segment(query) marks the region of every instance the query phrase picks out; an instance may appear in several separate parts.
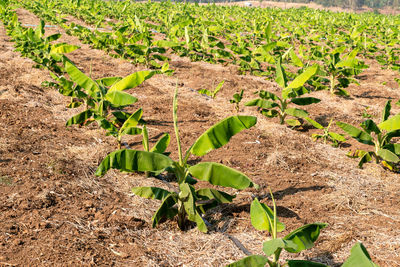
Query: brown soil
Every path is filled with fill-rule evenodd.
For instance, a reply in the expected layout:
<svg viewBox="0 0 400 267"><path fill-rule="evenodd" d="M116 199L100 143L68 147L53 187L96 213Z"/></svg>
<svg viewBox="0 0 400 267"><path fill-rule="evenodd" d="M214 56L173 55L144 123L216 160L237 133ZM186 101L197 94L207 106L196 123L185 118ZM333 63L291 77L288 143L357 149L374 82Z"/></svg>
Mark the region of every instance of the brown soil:
<svg viewBox="0 0 400 267"><path fill-rule="evenodd" d="M298 255L290 255L283 253L282 257L292 257L318 260L337 267L348 257L351 246L360 241L367 247L375 262L383 266L400 266L400 215L399 211L400 187L399 175L388 171L375 164L366 164L364 169L357 169L357 161L344 156L347 151L360 146L354 141L339 149L310 140L311 130L295 131L263 117L250 108L242 108L241 113L255 115L259 120L257 126L234 137L228 145L205 156L202 160L220 162L244 172L262 187L259 191L252 189L239 192L233 204L218 207L207 215L207 220L212 223L209 234L201 234L194 228L181 233L174 222L165 222L155 229L151 228L151 216L160 203L133 196L129 190L132 186L156 185L166 188L164 182L139 175L126 175L113 170L100 179L92 174L104 156L115 149L115 141L94 126L65 128L65 121L78 111L65 109L68 100L52 89L41 87L41 82L49 79L47 70L32 69L33 63L13 52L12 44L1 25L0 30L0 234L0 265L12 266L97 265L141 266L221 266L246 256L237 244L241 243L250 253L262 253L262 241L268 237L250 225L249 207L254 196L270 205L267 188L271 188L277 201L279 219L287 225L284 234L306 223L317 222L329 223L314 248ZM273 83L257 77L238 75L235 68L189 61L183 58L173 58L170 67L176 70L172 77L158 75L131 91L139 100L135 107L142 107L152 142L163 132L173 133L171 109L173 91L177 84L180 90L179 107L180 129L184 147L188 148L198 135L214 123L234 112L229 100L234 93L244 89L246 100L252 98L252 93L260 89L279 91ZM354 124L362 120L361 114L367 105L371 114L377 117L389 96L395 100L400 98L397 84L392 82L397 73L381 69L377 63L369 61L370 68L359 77L361 85L348 88L353 97L348 99L332 97L326 92L312 93L324 101L308 108L313 117L323 124L332 118ZM144 68L107 56L104 52L92 49L57 28L48 28L48 33L63 32L63 41L82 47L68 56L87 74L91 69L94 77L123 76ZM222 80L226 81L220 93L214 101L198 94L195 89L212 88ZM24 23L37 24L38 18L24 10L18 10L19 19ZM133 148L141 148L140 137L132 137L123 139ZM169 148L173 158L177 158L175 138Z"/></svg>

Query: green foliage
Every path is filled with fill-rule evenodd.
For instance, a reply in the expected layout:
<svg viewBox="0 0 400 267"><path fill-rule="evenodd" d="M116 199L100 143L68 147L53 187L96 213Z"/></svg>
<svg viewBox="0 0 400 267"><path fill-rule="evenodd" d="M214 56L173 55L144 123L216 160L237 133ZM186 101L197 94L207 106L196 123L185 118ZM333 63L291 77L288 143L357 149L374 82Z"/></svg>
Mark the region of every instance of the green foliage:
<svg viewBox="0 0 400 267"><path fill-rule="evenodd" d="M236 93L233 95L232 99L229 100L231 104L234 104L235 109L238 114L239 112L240 106L239 106L243 98L243 96L244 90L241 90L240 93Z"/></svg>
<svg viewBox="0 0 400 267"><path fill-rule="evenodd" d="M272 236L272 239L268 240L263 243L263 251L265 255L254 255L250 256L228 265L230 267L262 267L267 264L271 267L285 266L280 263L280 256L283 249L290 253L298 253L304 250L312 248L319 236L321 228L322 229L328 225L324 223L318 223L308 224L298 228L282 238L278 238L277 233L282 231L285 229L285 225L278 221L275 201L271 191L273 210L256 199L252 202L250 211L252 224L257 230L266 231ZM310 267L315 266L326 266L326 265L309 261L299 261L289 260L285 263L289 266L306 266ZM273 255L273 259L268 258Z"/></svg>
<svg viewBox="0 0 400 267"><path fill-rule="evenodd" d="M400 161L399 157L400 153L400 148L398 144L391 142L393 137L400 137L400 115L396 115L390 118L391 100L388 100L382 112L381 122L377 124L369 118L360 124L362 130L351 125L341 122L336 123L339 127L356 140L361 143L374 146L374 150L370 151L362 150L357 150L353 153L349 153L348 156L353 157L360 158L358 166L362 169L363 164L370 161L375 157L376 163L382 163L383 165L391 170L397 170L396 164Z"/></svg>
<svg viewBox="0 0 400 267"><path fill-rule="evenodd" d="M319 99L312 97L300 97L309 91L303 86L318 70L318 65L314 65L304 70L304 72L299 75L288 85L287 75L281 64L281 60L279 60L276 67L276 81L282 89L281 96L278 96L273 93L266 91L262 91L258 92L259 98L250 101L245 104L247 106L257 106L262 114L267 117L279 117L280 124L286 123L292 127L301 125L300 121L296 119L286 119L287 116L291 116L297 118L305 118L309 115L307 111L297 108L288 107L288 105L293 104L300 106L310 105L311 104L320 102Z"/></svg>
<svg viewBox="0 0 400 267"><path fill-rule="evenodd" d="M218 93L221 89L225 81L221 81L213 91L206 89L201 89L197 91L201 94L202 94L206 95L212 98L213 99L215 99Z"/></svg>
<svg viewBox="0 0 400 267"><path fill-rule="evenodd" d="M157 226L162 219L171 219L177 216L178 225L182 230L186 228L188 220L195 223L200 231L206 232L207 228L202 216L206 211L220 203L229 203L235 197L219 190L206 188L196 190L192 184L196 182L195 178L215 185L240 189L256 186L245 174L221 164L212 162L202 162L192 166L187 163L191 154L202 156L228 143L231 137L245 129L249 129L256 124L256 118L249 116L232 116L217 123L201 135L187 151L183 156L180 142L177 120L177 90L175 91L173 110L174 126L178 147L179 161L175 161L163 154L169 142L169 136L160 140L153 149L149 150L148 143L144 142L145 151L131 150L118 150L108 155L101 163L97 170L95 175L104 175L109 169L114 168L122 171L133 172L137 171L159 173L166 171L174 174L178 186L176 191L169 191L159 188L137 187L132 189L136 195L147 198L156 199L163 201L153 217L153 226ZM145 134L143 140L148 139ZM147 133L145 127L143 133Z"/></svg>
<svg viewBox="0 0 400 267"><path fill-rule="evenodd" d="M346 141L345 137L341 134L335 133L337 132L330 131L330 128L332 124L333 119L331 119L327 127L322 126L322 125L315 121L309 118L305 118L306 121L316 128L321 130L324 132L321 134L312 134L312 138L315 142L317 140L322 139L325 144L328 141L332 142L332 146L337 147L341 142L345 142Z"/></svg>

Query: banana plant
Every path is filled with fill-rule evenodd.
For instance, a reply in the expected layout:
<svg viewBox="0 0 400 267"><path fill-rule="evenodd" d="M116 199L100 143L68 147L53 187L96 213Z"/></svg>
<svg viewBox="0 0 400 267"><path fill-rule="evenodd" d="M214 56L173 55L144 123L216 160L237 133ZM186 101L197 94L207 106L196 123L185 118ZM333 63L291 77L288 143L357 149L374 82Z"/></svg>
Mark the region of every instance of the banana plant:
<svg viewBox="0 0 400 267"><path fill-rule="evenodd" d="M99 125L109 133L117 138L119 145L121 136L130 133L136 133L135 127L143 112L140 110L133 114L122 113L121 109L137 102L137 98L123 91L129 89L136 87L146 80L153 76L155 72L149 71L140 71L132 74L122 79L119 77L110 77L94 80L87 76L82 72L68 59L64 55L64 63L65 69L72 81L63 80L63 89L62 93L74 97L81 97L80 100L86 103L86 110L74 116L67 121L66 125L80 124L80 125L97 121ZM118 127L117 122L123 120L121 127Z"/></svg>
<svg viewBox="0 0 400 267"><path fill-rule="evenodd" d="M325 61L324 68L328 78L330 82L329 90L332 95L335 94L345 96L349 96L349 94L344 88L348 87L350 83L358 83L354 76L360 74L364 68L368 67L356 58L358 51L359 50L355 49L341 58L341 54L345 51L345 47L341 47L334 50L329 53L329 59Z"/></svg>
<svg viewBox="0 0 400 267"><path fill-rule="evenodd" d="M314 223L305 225L291 232L283 238L278 238L278 232L285 230L285 225L278 220L275 200L271 191L273 210L263 203L260 203L258 199L254 199L250 208L251 223L257 230L266 231L273 237L263 243L263 251L265 255L251 255L231 264L227 265L227 267L264 267L267 263L269 267L279 267L283 266L296 267L328 267L326 265L319 263L303 260L288 260L284 263L281 263L280 257L283 250L285 250L290 253L298 253L304 250L312 248L320 233L320 230L326 227L327 223Z"/></svg>
<svg viewBox="0 0 400 267"><path fill-rule="evenodd" d="M370 151L364 150L357 150L353 153L349 153L348 156L357 158L361 158L358 165L362 169L363 164L370 161L375 158L376 163L382 163L383 165L391 170L397 169L395 164L399 163L400 149L400 144L394 143L391 142L393 137L400 137L400 113L390 118L391 100L388 100L386 103L382 113L381 122L377 125L373 120L368 119L361 123L360 125L362 129L353 126L342 122L336 122L337 125L348 134L362 144L370 145L374 147L374 150Z"/></svg>
<svg viewBox="0 0 400 267"><path fill-rule="evenodd" d="M213 99L215 99L218 93L221 89L224 84L225 81L224 80L220 82L214 90L202 89L198 90L199 93L205 95L206 95L212 98Z"/></svg>
<svg viewBox="0 0 400 267"><path fill-rule="evenodd" d="M325 127L308 117L304 119L308 122L313 126L318 129L322 130L324 132L321 134L312 134L312 139L315 141L321 139L322 139L325 145L327 141L328 141L332 142L332 146L337 147L338 147L339 143L347 141L346 140L346 138L341 134L331 131L330 130L331 124L332 126L333 119L331 119L327 127Z"/></svg>
<svg viewBox="0 0 400 267"><path fill-rule="evenodd" d="M239 106L243 98L243 96L244 90L241 90L240 93L236 93L234 94L232 99L229 100L230 103L235 105L234 106L236 111L236 113L239 113L240 107L241 106Z"/></svg>
<svg viewBox="0 0 400 267"><path fill-rule="evenodd" d="M176 215L179 228L183 231L187 226L187 221L194 222L200 231L207 232L207 226L202 217L208 209L213 207L220 203L230 203L235 196L216 189L208 188L195 189L193 185L197 180L206 181L212 185L235 188L240 190L250 187L258 187L243 173L221 164L212 162L202 162L192 166L188 163L190 155L203 156L215 149L219 148L228 143L231 137L245 129L249 129L256 124L256 117L248 116L235 116L229 117L217 123L202 134L183 155L179 133L177 111L178 104L177 100L178 90L176 88L173 104L173 117L175 134L177 142L179 160L175 161L166 155L150 151L129 150L125 149L115 151L109 154L101 163L96 171L96 175L100 176L105 174L111 168L129 172L147 172L160 173L166 170L174 175L178 186L173 192L157 187L133 187L132 192L141 197L160 200L161 205L152 218L154 228L164 219L173 219Z"/></svg>
<svg viewBox="0 0 400 267"><path fill-rule="evenodd" d="M279 117L280 124L284 124L285 122L290 126L298 126L302 124L297 118L305 118L309 116L308 112L302 109L288 107L289 104L293 104L303 106L320 102L320 99L312 97L300 97L304 94L308 93L308 90L303 86L318 70L318 65L311 66L304 70L304 72L299 75L289 84L288 83L287 76L285 71L281 64L281 59L279 59L276 68L276 81L282 89L281 96L277 96L276 94L263 90L258 93L259 98L251 100L244 105L249 106L257 106L262 114L267 117ZM297 119L285 119L288 115L296 118Z"/></svg>

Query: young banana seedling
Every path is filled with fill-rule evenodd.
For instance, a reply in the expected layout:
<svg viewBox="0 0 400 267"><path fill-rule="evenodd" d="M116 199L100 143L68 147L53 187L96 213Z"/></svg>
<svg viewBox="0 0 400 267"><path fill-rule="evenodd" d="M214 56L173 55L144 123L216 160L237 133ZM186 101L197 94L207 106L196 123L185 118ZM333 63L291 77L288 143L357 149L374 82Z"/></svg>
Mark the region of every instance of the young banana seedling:
<svg viewBox="0 0 400 267"><path fill-rule="evenodd" d="M279 58L276 68L276 81L282 89L281 96L279 96L267 91L263 91L257 92L260 98L249 101L244 105L249 106L257 106L262 114L267 117L279 117L280 124L284 124L285 122L290 126L297 126L301 125L300 121L297 118L305 118L309 116L308 112L302 109L288 107L289 104L293 104L303 106L320 102L320 99L312 97L299 97L309 92L303 85L318 71L318 65L314 65L304 70L304 72L299 75L289 84L286 75L285 71L281 64L281 60ZM287 116L295 117L296 119L286 119Z"/></svg>
<svg viewBox="0 0 400 267"><path fill-rule="evenodd" d="M281 263L280 257L283 250L285 250L290 253L298 253L304 250L312 248L314 246L314 242L318 239L321 229L325 228L328 225L324 223L315 223L305 225L293 231L284 237L282 238L278 238L278 232L282 232L285 228L284 224L278 221L276 205L272 192L270 192L273 205L273 210L256 199L252 202L250 210L251 222L255 229L262 231L267 231L273 238L263 243L263 251L266 255L252 255L231 264L227 265L227 267L264 267L267 263L269 267L279 267L283 266L296 267L327 267L326 265L314 262L303 260L288 260L284 263Z"/></svg>
<svg viewBox="0 0 400 267"><path fill-rule="evenodd" d="M195 189L193 185L196 181L194 178L202 181L206 181L213 185L235 188L240 190L257 185L252 182L245 174L221 164L212 162L202 162L190 167L188 163L189 155L202 156L228 143L231 137L245 129L249 129L256 124L256 117L248 116L235 116L229 117L217 123L201 135L183 155L179 134L177 112L177 100L178 90L176 89L174 98L173 111L174 128L178 147L179 160L175 161L166 155L154 152L122 149L112 152L102 161L96 172L98 176L104 175L111 168L129 172L148 172L159 173L166 171L174 174L178 186L175 192L156 187L133 187L132 192L137 195L145 198L156 199L162 201L161 205L152 218L154 228L163 219L177 217L179 228L183 230L187 227L187 220L195 223L200 231L207 232L207 227L202 217L206 210L215 206L220 203L230 203L235 196L216 189L207 188Z"/></svg>
<svg viewBox="0 0 400 267"><path fill-rule="evenodd" d="M391 143L392 138L396 137L400 137L400 113L390 118L391 100L388 100L383 110L381 122L377 125L373 120L368 119L361 123L362 130L351 125L341 122L335 123L348 134L359 142L368 145L374 146L374 150L370 151L362 150L357 150L353 153L347 154L351 157L361 158L358 165L362 169L363 164L370 161L375 157L376 163L381 163L392 171L397 169L395 165L400 161L399 157L400 155L400 144L395 143Z"/></svg>
<svg viewBox="0 0 400 267"><path fill-rule="evenodd" d="M339 143L344 142L346 141L345 137L341 134L339 134L335 132L330 131L330 128L332 124L333 120L334 119L331 119L327 127L325 127L308 117L304 119L307 121L313 126L318 129L323 130L323 134L312 134L312 139L315 141L321 139L322 139L325 145L327 141L328 141L332 142L332 146L337 147L338 147Z"/></svg>
<svg viewBox="0 0 400 267"><path fill-rule="evenodd" d="M205 95L206 95L212 98L213 99L215 99L218 93L221 89L225 81L224 80L218 84L216 88L212 91L207 89L202 89L198 90L199 93Z"/></svg>
<svg viewBox="0 0 400 267"><path fill-rule="evenodd" d="M241 106L239 106L243 98L243 96L244 90L241 90L240 93L236 93L233 95L233 99L231 99L229 100L231 104L234 104L236 112L237 113L239 113L240 107Z"/></svg>

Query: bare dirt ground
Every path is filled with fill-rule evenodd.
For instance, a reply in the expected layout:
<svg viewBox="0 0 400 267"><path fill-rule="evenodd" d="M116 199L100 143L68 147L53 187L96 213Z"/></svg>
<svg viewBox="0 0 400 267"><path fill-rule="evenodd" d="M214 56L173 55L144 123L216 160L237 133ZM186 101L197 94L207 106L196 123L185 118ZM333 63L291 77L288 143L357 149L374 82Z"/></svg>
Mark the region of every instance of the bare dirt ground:
<svg viewBox="0 0 400 267"><path fill-rule="evenodd" d="M114 265L119 266L222 266L245 256L244 249L237 246L238 241L251 253L261 253L262 243L268 236L251 227L249 215L250 203L255 196L269 205L268 188L271 188L277 201L279 219L287 225L283 235L306 223L317 222L329 223L314 248L298 255L283 254L283 256L312 259L338 267L348 256L351 248L358 240L366 246L374 261L382 266L400 266L400 183L398 174L387 171L372 163L366 164L364 169L357 169L357 161L344 156L348 150L357 148L358 144L350 140L342 149L314 142L310 139L311 131L296 131L266 119L250 108L242 108L240 113L258 116L257 126L234 137L228 145L208 155L201 160L221 162L244 172L261 186L260 190L251 189L240 192L232 204L219 207L208 214L207 218L213 225L208 234L199 233L195 228L181 233L174 222L166 222L153 230L150 217L160 203L133 196L128 189L137 185L154 185L165 187L165 183L139 175L128 175L113 171L100 178L92 174L103 157L116 148L115 142L94 126L65 128L65 121L78 111L65 108L68 100L52 89L41 87L41 82L49 79L47 71L32 68L33 63L14 52L12 45L2 25L0 33L0 266ZM279 91L273 83L257 77L238 75L235 68L189 61L183 58L172 58L171 67L176 70L172 77L157 75L131 91L139 100L135 106L143 108L152 141L163 132L173 133L171 108L173 91L177 83L180 91L179 105L180 131L186 148L209 126L234 112L229 100L234 93L244 89L246 100L252 98L252 93L260 89ZM361 86L351 86L349 90L352 95L349 99L332 97L326 92L312 93L323 100L307 109L320 123L327 123L332 118L354 124L362 121L361 115L367 105L371 114L378 118L383 105L389 98L397 101L400 97L399 87L393 80L399 74L388 70L381 70L378 64L371 61L370 66L360 77ZM104 52L92 49L57 28L48 28L48 34L60 31L63 35L62 41L78 45L82 48L68 55L87 74L91 68L94 77L123 76L144 68L107 56ZM210 100L194 91L203 88L211 88L222 80L226 80L220 95L214 100ZM38 24L38 18L24 10L18 10L19 19L25 24ZM133 148L141 149L140 137L131 137L124 140ZM169 149L175 159L176 144L173 139Z"/></svg>

